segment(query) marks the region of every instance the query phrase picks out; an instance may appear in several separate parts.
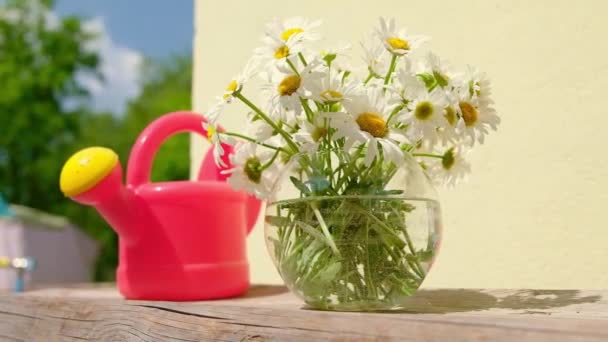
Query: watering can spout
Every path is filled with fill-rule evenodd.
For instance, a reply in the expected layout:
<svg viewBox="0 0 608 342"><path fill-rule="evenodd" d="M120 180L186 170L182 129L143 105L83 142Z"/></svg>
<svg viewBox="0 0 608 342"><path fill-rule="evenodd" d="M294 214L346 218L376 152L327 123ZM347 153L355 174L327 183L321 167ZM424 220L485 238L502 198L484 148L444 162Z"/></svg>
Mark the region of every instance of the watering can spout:
<svg viewBox="0 0 608 342"><path fill-rule="evenodd" d="M135 233L129 230L134 227L132 215L128 215L133 204L128 191L122 183L122 169L117 154L110 149L101 147L90 147L79 151L70 157L63 167L60 177L60 188L64 195L79 203L95 207L104 219L111 225L121 238L130 241L135 239Z"/></svg>

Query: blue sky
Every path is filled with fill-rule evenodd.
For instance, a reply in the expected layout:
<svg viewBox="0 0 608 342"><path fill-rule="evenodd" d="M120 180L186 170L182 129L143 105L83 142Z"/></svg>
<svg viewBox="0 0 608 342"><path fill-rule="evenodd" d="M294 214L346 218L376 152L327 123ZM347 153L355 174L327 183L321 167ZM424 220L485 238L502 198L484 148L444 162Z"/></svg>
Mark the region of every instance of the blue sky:
<svg viewBox="0 0 608 342"><path fill-rule="evenodd" d="M88 75L78 75L79 80L91 93L92 105L96 110L113 112L117 115L123 114L128 101L139 94L141 89L140 76L141 65L146 57L157 59L164 58L176 54L191 54L193 37L193 0L57 0L54 12L59 16L76 14L84 18L85 28L98 33L98 40L91 45L99 53L101 60L99 68L104 77L104 81Z"/></svg>
<svg viewBox="0 0 608 342"><path fill-rule="evenodd" d="M91 18L100 17L104 20L108 33L116 43L136 50L149 57L164 57L173 53L190 52L192 48L193 28L193 0L58 0L56 4L56 11L59 15L76 14Z"/></svg>

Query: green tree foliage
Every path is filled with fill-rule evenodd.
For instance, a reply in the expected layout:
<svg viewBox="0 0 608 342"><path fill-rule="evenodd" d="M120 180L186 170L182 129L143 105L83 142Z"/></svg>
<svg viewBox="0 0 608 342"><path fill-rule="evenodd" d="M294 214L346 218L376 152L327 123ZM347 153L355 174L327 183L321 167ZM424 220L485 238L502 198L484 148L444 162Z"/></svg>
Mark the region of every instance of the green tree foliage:
<svg viewBox="0 0 608 342"><path fill-rule="evenodd" d="M87 92L76 80L76 74L84 72L97 73L99 56L84 47L94 36L82 30L81 19L77 17L52 18L48 14L54 3L48 0L0 0L0 190L10 202L29 206L65 216L98 240L101 246L101 253L94 276L95 280L112 280L117 261L117 239L114 233L92 208L79 205L63 197L58 188L58 178L63 163L71 154L84 147L97 145L109 147L116 151L125 167L131 147L141 130L157 117L167 112L191 108L190 95L192 66L190 57L175 56L163 61L148 61L142 71L142 90L140 95L129 103L125 113L96 113L86 108L67 110L64 105L69 100L87 98ZM157 155L152 175L153 180L187 179L189 172L188 149L188 136L180 135L167 141Z"/></svg>
<svg viewBox="0 0 608 342"><path fill-rule="evenodd" d="M62 197L56 190L56 178L61 166L57 161L62 157L78 135L79 121L78 113L64 110L63 105L65 100L86 95L86 91L77 83L74 76L78 72L94 72L98 62L98 55L85 49L84 45L94 37L82 29L80 20L75 17L66 17L54 22L47 14L51 1L6 1L0 10L0 108L0 189L11 201L50 211Z"/></svg>

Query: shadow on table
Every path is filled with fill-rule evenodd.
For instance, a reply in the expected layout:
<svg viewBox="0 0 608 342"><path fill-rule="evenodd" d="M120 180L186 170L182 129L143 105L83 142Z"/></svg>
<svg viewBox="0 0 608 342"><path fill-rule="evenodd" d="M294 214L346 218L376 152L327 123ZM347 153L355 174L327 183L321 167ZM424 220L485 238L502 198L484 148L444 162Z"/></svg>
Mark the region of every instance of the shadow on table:
<svg viewBox="0 0 608 342"><path fill-rule="evenodd" d="M253 285L242 298L252 298L259 297L272 296L282 294L290 291L284 286L276 285Z"/></svg>
<svg viewBox="0 0 608 342"><path fill-rule="evenodd" d="M398 312L417 313L434 313L439 314L443 313L464 312L481 311L495 308L500 309L522 310L526 311L543 310L577 304L599 302L601 295L581 296L579 290L515 290L504 296L497 297L482 290L466 289L421 289L408 299L405 305L407 308Z"/></svg>
<svg viewBox="0 0 608 342"><path fill-rule="evenodd" d="M504 290L504 295L494 295L485 290L473 289L420 289L413 295L405 300L404 306L406 309L391 311L380 311L388 313L405 313L438 314L481 311L492 309L502 309L519 310L523 313L535 313L542 314L544 310L578 304L594 303L599 301L603 298L599 295L582 296L578 290ZM285 286L267 285L254 285L250 289L243 298L252 298L278 295L289 292ZM305 305L301 308L307 310L315 310ZM493 292L498 293L498 290Z"/></svg>

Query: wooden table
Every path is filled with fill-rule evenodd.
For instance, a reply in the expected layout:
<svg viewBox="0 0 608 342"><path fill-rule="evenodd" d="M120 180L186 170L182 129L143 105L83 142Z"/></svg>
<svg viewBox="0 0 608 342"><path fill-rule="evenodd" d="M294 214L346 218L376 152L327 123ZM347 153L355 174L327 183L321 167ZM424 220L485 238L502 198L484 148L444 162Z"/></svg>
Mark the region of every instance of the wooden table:
<svg viewBox="0 0 608 342"><path fill-rule="evenodd" d="M608 341L608 291L546 290L423 289L410 299L409 309L399 313L345 313L314 311L305 308L301 302L280 286L254 286L246 296L237 299L186 303L139 301L124 301L111 284L66 288L50 287L16 295L0 294L0 341L260 341L273 340L296 341L348 340L373 341Z"/></svg>

